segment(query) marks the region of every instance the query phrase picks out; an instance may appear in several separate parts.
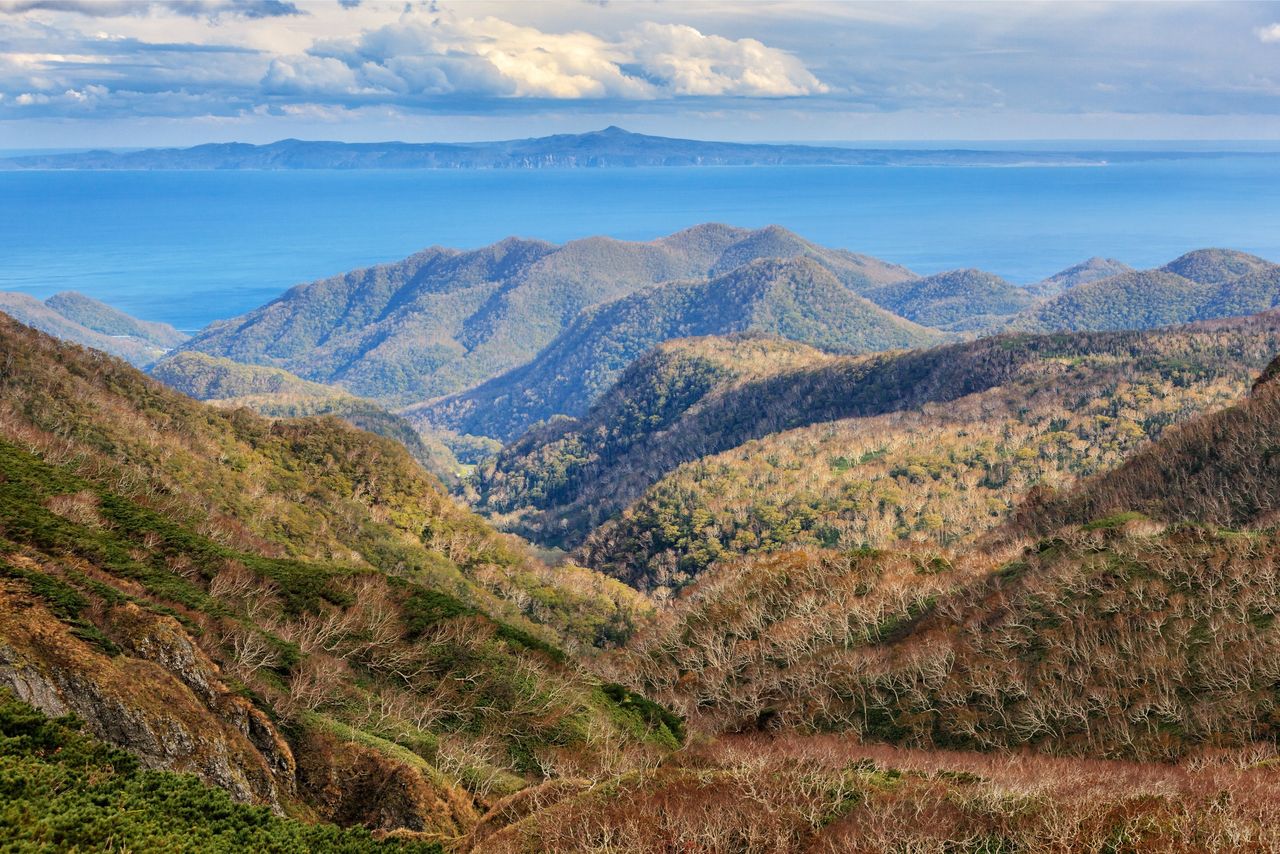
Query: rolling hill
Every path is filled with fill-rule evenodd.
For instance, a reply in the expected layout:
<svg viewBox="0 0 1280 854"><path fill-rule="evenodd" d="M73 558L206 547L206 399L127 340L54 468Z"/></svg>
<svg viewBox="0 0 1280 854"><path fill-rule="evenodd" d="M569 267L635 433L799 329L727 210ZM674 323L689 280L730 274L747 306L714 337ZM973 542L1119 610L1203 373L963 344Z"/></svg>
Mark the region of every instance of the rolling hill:
<svg viewBox="0 0 1280 854"><path fill-rule="evenodd" d="M1211 249L1189 252L1159 269L1129 272L1083 284L1025 310L1010 324L1016 328L1039 330L1077 330L1140 329L1265 311L1280 303L1280 267L1255 256L1229 250Z"/></svg>
<svg viewBox="0 0 1280 854"><path fill-rule="evenodd" d="M1280 614L1272 437L1280 430L1280 366L1265 366L1280 343L1280 313L1146 332L1007 335L927 350L848 356L758 334L667 341L633 363L582 418L543 425L507 450L507 467L488 470L489 501L543 502L557 537L593 508L705 456L733 501L734 450L767 475L749 487L798 496L782 517L839 493L862 519L895 506L923 524L900 537L895 514L882 549L853 526L798 549L774 517L752 515L780 538L726 550L662 607L623 584L571 563L552 569L447 497L399 445L328 417L276 420L198 403L104 354L69 346L0 317L0 831L10 846L202 850L467 851L663 850L695 839L702 850L1271 850L1277 847ZM204 392L307 393L294 377L201 358L190 371ZM1008 519L961 527L989 497L1004 502L1057 471L1060 488L1034 490ZM926 522L930 500L959 508L939 529Z"/></svg>
<svg viewBox="0 0 1280 854"><path fill-rule="evenodd" d="M166 324L138 320L96 300L75 292L62 292L42 301L28 295L14 292L0 292L0 310L19 321L63 340L100 350L120 357L138 367L148 367L170 350L185 342L189 337Z"/></svg>
<svg viewBox="0 0 1280 854"><path fill-rule="evenodd" d="M1001 321L1030 305L1035 300L1028 291L989 273L973 269L965 269L946 272L922 278L887 284L864 292L866 297L887 310L920 324L931 327L964 329L999 325Z"/></svg>
<svg viewBox="0 0 1280 854"><path fill-rule="evenodd" d="M1168 759L1252 744L1268 752L1276 739L1274 651L1280 643L1280 592L1271 568L1280 547L1274 524L1278 477L1269 440L1280 417L1280 387L1265 382L1237 404L1177 426L1115 469L1086 480L1058 497L1033 496L1011 520L978 545L955 550L926 547L783 550L719 562L675 601L671 610L631 641L615 663L621 673L709 728L722 731L828 729L905 745L988 750L1027 747L1053 754Z"/></svg>
<svg viewBox="0 0 1280 854"><path fill-rule="evenodd" d="M963 549L1003 522L1030 489L1065 488L1079 478L1114 468L1147 444L1196 415L1225 407L1243 395L1272 352L1280 350L1280 321L1266 318L1212 329L1172 329L1100 339L1070 352L1069 345L1043 353L1004 383L942 405L929 404L879 416L840 419L768 435L682 465L661 478L617 516L592 531L576 554L577 560L642 588L685 585L717 560L793 547L896 548L911 543L950 549Z"/></svg>
<svg viewBox="0 0 1280 854"><path fill-rule="evenodd" d="M663 284L586 310L529 363L466 392L405 411L412 420L465 433L514 439L535 423L557 415L582 416L594 399L616 380L628 364L654 346L674 338L747 332L770 334L837 352L863 352L927 345L943 337L883 310L844 287L826 268L802 254L787 260L767 259L750 262L707 281Z"/></svg>
<svg viewBox="0 0 1280 854"><path fill-rule="evenodd" d="M245 407L263 416L275 418L333 415L360 429L398 441L426 469L451 488L458 486L461 465L449 447L434 433L419 430L403 418L367 400L353 396L337 388L303 380L279 368L243 364L193 351L183 351L168 356L150 368L147 373L164 384L193 398L223 408Z"/></svg>
<svg viewBox="0 0 1280 854"><path fill-rule="evenodd" d="M530 431L476 471L477 506L503 525L538 541L571 548L679 467L783 431L840 420L902 413L903 430L910 430L922 406L939 403L943 417L956 400L1012 383L1009 401L985 403L1012 421L1036 422L1031 435L1061 431L1051 423L1098 405L1096 416L1144 423L1137 434L1160 430L1168 421L1142 409L1155 406L1157 397L1139 399L1113 415L1105 411L1116 378L1151 378L1185 387L1230 375L1232 384L1216 393L1238 394L1270 358L1276 324L1241 321L1235 334L1219 331L1185 335L1173 331L1004 336L919 351L851 357L809 355L809 361L738 373L730 344L710 344L707 339L671 342L635 363L583 418L559 420ZM809 525L820 527L830 510L816 510L825 500L813 493L824 480L798 450L775 456L753 445L750 466L771 458L774 474L763 473L760 490L786 492L786 458L797 465L797 510L806 505ZM1049 385L1080 360L1096 364L1101 387L1087 393L1058 388L1050 396L1064 395L1055 415L1024 411L1019 396L1036 396L1027 379L1041 372ZM683 523L643 511L662 530L691 549L690 530L704 527L689 516L697 499L676 513ZM743 502L732 516L758 503L774 507L767 514L795 522L763 493L742 490L731 475L725 485ZM837 438L821 453L857 469L862 439L845 446ZM665 538L647 546L623 530L615 547L634 556L668 550ZM736 534L772 524L738 518L718 540L725 549ZM976 438L1000 427L1001 419L978 414ZM980 451L979 469L999 461L993 448ZM924 436L914 452L931 457L939 453ZM843 489L842 480L861 480L861 471L834 479L832 489ZM1198 411L1173 403L1176 419ZM889 523L890 530L905 524L913 531L919 518ZM682 502L691 487L671 485ZM1075 456L1064 447L1060 452L1063 467ZM1088 389L1087 369L1075 379ZM704 489L718 491L713 473ZM1084 429L1100 439L1098 424ZM891 455L884 464L895 470L897 459ZM1100 433L1113 433L1115 425L1103 426ZM959 462L940 462L946 471Z"/></svg>
<svg viewBox="0 0 1280 854"><path fill-rule="evenodd" d="M1038 282L1028 285L1026 289L1034 296L1041 298L1055 297L1077 286L1121 274L1131 272L1133 268L1117 260L1095 256Z"/></svg>

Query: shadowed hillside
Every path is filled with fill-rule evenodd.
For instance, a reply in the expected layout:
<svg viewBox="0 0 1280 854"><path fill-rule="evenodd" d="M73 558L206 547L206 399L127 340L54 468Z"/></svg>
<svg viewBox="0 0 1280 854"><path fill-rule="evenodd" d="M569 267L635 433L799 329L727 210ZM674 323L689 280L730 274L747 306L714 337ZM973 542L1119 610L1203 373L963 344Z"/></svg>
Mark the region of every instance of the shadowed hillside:
<svg viewBox="0 0 1280 854"><path fill-rule="evenodd" d="M1186 419L1228 406L1241 396L1272 353L1280 351L1280 323L1271 317L1211 329L1176 329L1116 336L1112 346L1083 346L1075 354L1045 353L1004 383L957 400L877 416L848 418L772 434L681 465L651 486L620 514L592 531L577 554L584 563L644 588L687 583L717 559L802 545L840 548L893 548L907 541L960 550L1000 523L1029 489L1070 486L1076 479L1111 469Z"/></svg>
<svg viewBox="0 0 1280 854"><path fill-rule="evenodd" d="M1273 566L1280 544L1272 524L1278 480L1266 463L1270 443L1252 439L1277 429L1277 389L1265 382L1249 399L1176 428L1116 470L1084 483L1061 506L1035 499L982 547L951 552L935 548L781 551L718 563L636 637L616 660L620 674L690 715L694 724L710 731L830 729L906 745L987 749L1026 746L1049 753L1170 759L1212 749L1248 747L1273 756L1280 729L1275 696L1280 592ZM1249 506L1229 501L1236 479L1246 479L1235 494L1258 496ZM1216 528L1224 522L1262 526L1249 534ZM1028 529L1041 539L1019 538Z"/></svg>

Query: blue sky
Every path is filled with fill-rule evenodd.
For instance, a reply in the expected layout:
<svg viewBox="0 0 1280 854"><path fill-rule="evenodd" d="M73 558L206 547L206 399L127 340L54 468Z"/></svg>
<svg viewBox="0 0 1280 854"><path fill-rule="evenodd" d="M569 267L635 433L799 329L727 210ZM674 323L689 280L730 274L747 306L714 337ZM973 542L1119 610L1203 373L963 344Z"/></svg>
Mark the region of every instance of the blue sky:
<svg viewBox="0 0 1280 854"><path fill-rule="evenodd" d="M694 0L487 2L338 0L0 0L0 148L171 145L230 140L263 142L289 136L349 140L475 140L591 130L610 124L657 134L743 140L1008 139L1280 139L1280 3L997 3L698 2Z"/></svg>

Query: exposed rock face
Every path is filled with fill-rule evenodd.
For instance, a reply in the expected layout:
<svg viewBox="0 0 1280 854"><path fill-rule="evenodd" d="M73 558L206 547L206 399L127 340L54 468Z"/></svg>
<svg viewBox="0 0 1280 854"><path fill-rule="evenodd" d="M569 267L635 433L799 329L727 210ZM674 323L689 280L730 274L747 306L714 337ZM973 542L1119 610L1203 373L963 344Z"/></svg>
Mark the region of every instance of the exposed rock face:
<svg viewBox="0 0 1280 854"><path fill-rule="evenodd" d="M217 668L193 643L175 619L148 613L132 604L113 609L110 626L125 654L109 657L76 636L18 582L0 581L0 684L8 684L20 698L51 715L76 714L98 737L131 750L146 766L194 773L204 781L224 788L238 800L280 808L281 798L294 794L294 760L290 748L266 717L246 700L230 692L218 678Z"/></svg>
<svg viewBox="0 0 1280 854"><path fill-rule="evenodd" d="M305 728L298 744L298 776L300 793L318 809L323 818L341 825L359 824L381 830L404 829L435 834L444 837L457 837L477 823L479 815L469 796L452 786L432 784L423 773L430 769L417 769L361 744L343 740L317 726Z"/></svg>

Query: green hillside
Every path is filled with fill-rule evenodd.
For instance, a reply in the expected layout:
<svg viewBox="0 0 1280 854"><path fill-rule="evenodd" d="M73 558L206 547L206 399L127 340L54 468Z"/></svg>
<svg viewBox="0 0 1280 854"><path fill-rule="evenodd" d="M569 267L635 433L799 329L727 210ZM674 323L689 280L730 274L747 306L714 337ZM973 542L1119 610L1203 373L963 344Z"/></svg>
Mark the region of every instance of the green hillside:
<svg viewBox="0 0 1280 854"><path fill-rule="evenodd" d="M944 405L928 405L879 416L847 418L768 435L687 463L666 474L617 516L592 531L576 555L582 562L642 588L683 585L720 559L799 546L892 548L907 542L956 549L965 547L1002 522L1029 490L1068 486L1077 479L1113 468L1187 419L1234 403L1280 345L1280 322L1266 324L1103 337L1078 348L1044 352L1003 383Z"/></svg>
<svg viewBox="0 0 1280 854"><path fill-rule="evenodd" d="M43 302L26 294L0 291L0 311L21 322L68 342L91 348L120 357L138 367L147 367L165 355L168 350L182 343L188 336L165 324L140 321L95 300L74 292L59 293Z"/></svg>
<svg viewBox="0 0 1280 854"><path fill-rule="evenodd" d="M907 745L987 750L1026 746L1049 753L1170 760L1204 750L1274 745L1278 730L1273 662L1280 639L1275 621L1280 595L1271 569L1280 544L1273 526L1277 478L1267 443L1250 439L1276 429L1280 396L1274 384L1264 384L1246 401L1175 428L1119 468L1082 483L1059 504L1037 497L979 547L780 551L719 562L683 594L669 613L631 641L617 665L638 684L692 717L693 725L721 731L829 729ZM1252 504L1231 501L1231 496L1258 495Z"/></svg>
<svg viewBox="0 0 1280 854"><path fill-rule="evenodd" d="M954 400L1007 382L1026 365L1052 355L1075 355L1081 347L1126 347L1125 338L1079 336L992 337L969 343L896 353L835 357L808 350L806 357L775 365L735 367L731 344L698 339L667 343L633 364L582 419L561 419L531 431L476 471L477 506L507 526L538 541L563 546L577 545L594 528L624 508L662 477L680 465L780 431L849 417L879 415Z"/></svg>
<svg viewBox="0 0 1280 854"><path fill-rule="evenodd" d="M1078 286L1044 302L1029 308L1011 322L1015 328L1045 330L1141 329L1265 311L1280 303L1280 267L1245 253L1217 249L1193 251L1158 269L1125 273Z"/></svg>
<svg viewBox="0 0 1280 854"><path fill-rule="evenodd" d="M932 276L889 284L866 290L865 296L883 308L922 325L941 328L969 328L968 324L980 321L985 325L993 325L997 322L991 319L1015 314L1035 301L1027 291L991 274L976 269L966 269L940 273Z"/></svg>
<svg viewBox="0 0 1280 854"><path fill-rule="evenodd" d="M189 396L223 408L245 407L267 417L280 418L333 415L360 429L395 440L404 446L419 463L450 487L456 486L461 465L450 448L433 433L419 431L406 420L367 400L353 396L335 387L306 381L282 369L256 365L247 365L193 351L182 351L165 357L148 371L152 377Z"/></svg>
<svg viewBox="0 0 1280 854"><path fill-rule="evenodd" d="M1065 269L1045 279L1028 285L1026 289L1034 296L1041 298L1055 297L1077 286L1110 277L1133 271L1131 267L1118 260L1098 257L1092 257L1083 262Z"/></svg>
<svg viewBox="0 0 1280 854"><path fill-rule="evenodd" d="M747 332L770 334L838 352L861 352L927 345L943 337L882 310L851 292L819 263L802 256L785 262L771 259L752 262L709 281L663 284L587 310L531 362L469 391L407 411L416 422L446 427L465 433L513 439L535 423L556 415L582 415L596 398L616 380L626 366L655 345L674 338Z"/></svg>
<svg viewBox="0 0 1280 854"><path fill-rule="evenodd" d="M99 301L74 291L63 291L45 299L45 305L72 321L101 334L116 337L126 336L165 349L177 347L190 337L167 324L140 320Z"/></svg>

